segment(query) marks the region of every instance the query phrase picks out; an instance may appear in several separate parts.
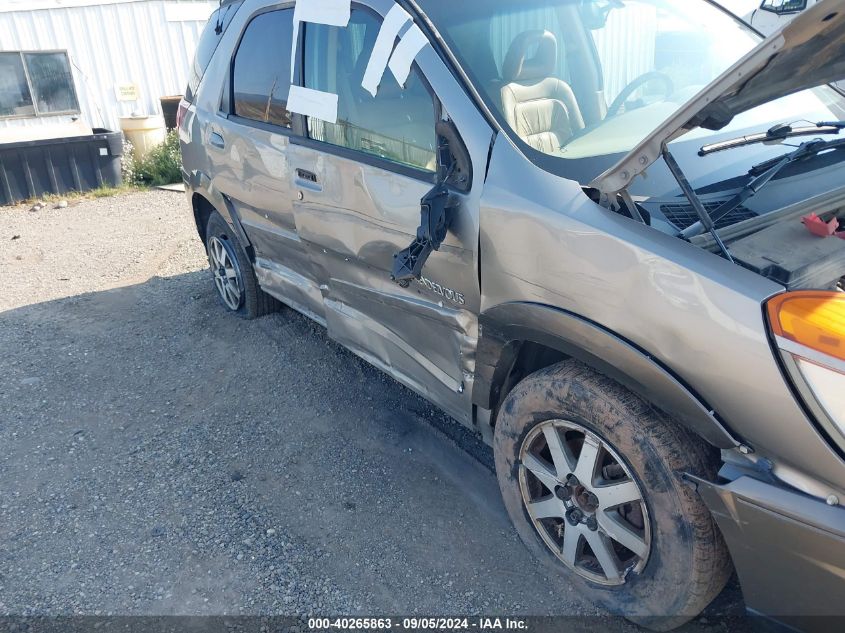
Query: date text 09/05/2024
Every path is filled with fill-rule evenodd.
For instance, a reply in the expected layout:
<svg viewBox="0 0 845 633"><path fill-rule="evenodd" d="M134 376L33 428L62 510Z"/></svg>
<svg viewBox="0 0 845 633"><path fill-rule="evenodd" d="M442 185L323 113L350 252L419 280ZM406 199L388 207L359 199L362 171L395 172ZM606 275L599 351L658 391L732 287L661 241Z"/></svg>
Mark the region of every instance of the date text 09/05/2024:
<svg viewBox="0 0 845 633"><path fill-rule="evenodd" d="M376 618L369 617L333 618L321 618L317 617L308 619L308 628L312 631L347 630L389 630L393 629L418 631L465 630L487 631L492 630L527 630L528 626L525 620L519 619L491 617L463 618L434 617Z"/></svg>

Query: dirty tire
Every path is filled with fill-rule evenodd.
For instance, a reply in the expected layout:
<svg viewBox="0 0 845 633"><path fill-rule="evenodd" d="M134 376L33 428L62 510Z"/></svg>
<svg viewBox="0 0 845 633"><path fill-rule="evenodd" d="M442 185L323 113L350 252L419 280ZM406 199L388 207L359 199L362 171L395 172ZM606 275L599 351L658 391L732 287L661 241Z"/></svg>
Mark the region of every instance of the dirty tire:
<svg viewBox="0 0 845 633"><path fill-rule="evenodd" d="M240 275L240 283L242 296L239 307L235 309L226 303L221 294L215 286L215 291L221 303L227 310L244 319L251 320L279 310L280 303L260 288L251 263L243 247L226 221L215 211L209 218L206 231L206 251L209 256L209 262L212 267L211 243L215 238L224 242L230 247L230 251L236 259Z"/></svg>
<svg viewBox="0 0 845 633"><path fill-rule="evenodd" d="M538 560L589 599L610 612L621 615L654 630L671 630L699 614L725 586L732 569L726 546L711 515L698 494L681 479L684 472L710 478L715 476L719 457L704 442L613 381L576 362L566 361L535 373L517 385L503 403L495 429L494 450L497 475L506 508L524 543ZM532 522L522 498L519 481L520 451L524 440L537 425L548 420L567 420L586 428L612 447L626 464L640 488L648 511L651 535L650 552L640 572L628 574L624 585L608 586L589 581L571 569L551 552Z"/></svg>

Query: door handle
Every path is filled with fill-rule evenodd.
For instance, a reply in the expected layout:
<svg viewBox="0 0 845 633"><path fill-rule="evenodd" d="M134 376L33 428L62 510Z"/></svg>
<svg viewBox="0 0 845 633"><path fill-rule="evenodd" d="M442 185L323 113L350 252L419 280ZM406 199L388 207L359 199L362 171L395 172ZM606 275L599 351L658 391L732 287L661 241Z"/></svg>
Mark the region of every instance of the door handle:
<svg viewBox="0 0 845 633"><path fill-rule="evenodd" d="M310 171L298 168L297 167L296 172L297 178L304 181L315 184L319 181L316 174Z"/></svg>
<svg viewBox="0 0 845 633"><path fill-rule="evenodd" d="M221 149L225 149L225 141L222 135L218 132L212 131L209 137L209 143L214 147Z"/></svg>

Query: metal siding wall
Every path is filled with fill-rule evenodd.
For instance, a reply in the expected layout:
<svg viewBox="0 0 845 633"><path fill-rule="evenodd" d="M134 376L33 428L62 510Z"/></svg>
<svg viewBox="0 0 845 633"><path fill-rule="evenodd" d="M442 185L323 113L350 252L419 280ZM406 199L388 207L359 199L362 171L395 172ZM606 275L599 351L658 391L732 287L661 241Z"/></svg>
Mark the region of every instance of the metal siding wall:
<svg viewBox="0 0 845 633"><path fill-rule="evenodd" d="M66 49L70 57L82 119L91 126L119 130L119 117L128 115L137 110L150 114L161 114L159 97L183 94L188 78L188 70L204 21L166 21L166 6L176 2L161 0L148 0L113 4L28 11L0 12L0 50L39 50ZM71 117L45 117L34 119L0 119L0 127L43 125L67 120ZM139 85L140 99L136 102L117 102L114 85L131 82ZM217 6L216 0L185 0L186 3L206 5L209 13Z"/></svg>
<svg viewBox="0 0 845 633"><path fill-rule="evenodd" d="M605 28L592 32L605 75L605 97L609 105L630 82L641 75L654 69L655 61L655 46L658 22L657 10L653 7L643 6L638 7L630 6L624 12L611 12Z"/></svg>

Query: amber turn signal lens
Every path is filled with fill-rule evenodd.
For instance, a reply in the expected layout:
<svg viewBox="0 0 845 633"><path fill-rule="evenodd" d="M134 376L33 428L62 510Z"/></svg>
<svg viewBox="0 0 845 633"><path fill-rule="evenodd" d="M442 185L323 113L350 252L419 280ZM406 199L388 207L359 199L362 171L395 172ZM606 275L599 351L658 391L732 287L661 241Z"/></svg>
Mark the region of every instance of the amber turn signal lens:
<svg viewBox="0 0 845 633"><path fill-rule="evenodd" d="M795 291L779 295L770 300L767 305L771 329L775 335L798 343L811 349L841 360L845 360L845 293L822 291Z"/></svg>

